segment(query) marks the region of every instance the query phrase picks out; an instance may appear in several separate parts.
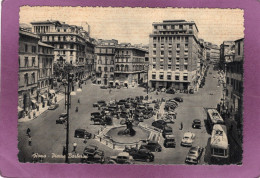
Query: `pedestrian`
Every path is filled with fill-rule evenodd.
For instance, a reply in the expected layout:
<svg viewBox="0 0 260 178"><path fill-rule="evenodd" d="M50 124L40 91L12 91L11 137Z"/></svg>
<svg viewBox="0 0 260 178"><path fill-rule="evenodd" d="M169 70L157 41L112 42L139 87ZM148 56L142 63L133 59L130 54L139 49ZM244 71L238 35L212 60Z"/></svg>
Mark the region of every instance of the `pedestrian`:
<svg viewBox="0 0 260 178"><path fill-rule="evenodd" d="M39 111L39 105L37 105L37 111Z"/></svg>
<svg viewBox="0 0 260 178"><path fill-rule="evenodd" d="M55 96L54 101L55 99L55 103L57 103L57 96Z"/></svg>
<svg viewBox="0 0 260 178"><path fill-rule="evenodd" d="M75 112L78 112L78 105L75 110Z"/></svg>
<svg viewBox="0 0 260 178"><path fill-rule="evenodd" d="M80 103L80 99L78 99L78 103Z"/></svg>
<svg viewBox="0 0 260 178"><path fill-rule="evenodd" d="M84 135L84 139L83 143L86 144L87 142L87 135Z"/></svg>
<svg viewBox="0 0 260 178"><path fill-rule="evenodd" d="M73 151L71 151L76 153L77 143L75 141L73 144Z"/></svg>
<svg viewBox="0 0 260 178"><path fill-rule="evenodd" d="M63 154L61 155L65 156L66 154L66 148L67 147L63 146Z"/></svg>
<svg viewBox="0 0 260 178"><path fill-rule="evenodd" d="M183 123L181 121L180 130L184 129L183 128Z"/></svg>
<svg viewBox="0 0 260 178"><path fill-rule="evenodd" d="M26 132L27 135L30 136L30 133L31 131L29 127Z"/></svg>
<svg viewBox="0 0 260 178"><path fill-rule="evenodd" d="M29 146L33 145L32 144L32 140L31 136L29 136L28 141Z"/></svg>
<svg viewBox="0 0 260 178"><path fill-rule="evenodd" d="M37 112L33 111L33 116L34 120L36 117L36 113Z"/></svg>
<svg viewBox="0 0 260 178"><path fill-rule="evenodd" d="M112 90L111 89L110 87L109 94L110 94Z"/></svg>

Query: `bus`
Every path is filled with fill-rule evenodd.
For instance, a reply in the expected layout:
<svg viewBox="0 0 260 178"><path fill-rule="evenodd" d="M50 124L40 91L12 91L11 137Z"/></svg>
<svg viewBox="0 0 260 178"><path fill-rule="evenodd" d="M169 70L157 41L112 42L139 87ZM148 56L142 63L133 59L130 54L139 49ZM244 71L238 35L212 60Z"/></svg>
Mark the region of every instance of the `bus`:
<svg viewBox="0 0 260 178"><path fill-rule="evenodd" d="M222 124L224 125L225 123L223 119L219 113L216 109L208 109L207 112L207 118L208 124L210 128L211 131L212 129L215 124Z"/></svg>
<svg viewBox="0 0 260 178"><path fill-rule="evenodd" d="M227 129L225 125L215 124L213 127L210 144L211 155L211 159L214 160L220 160L227 161L227 160L229 156L229 147L227 133Z"/></svg>

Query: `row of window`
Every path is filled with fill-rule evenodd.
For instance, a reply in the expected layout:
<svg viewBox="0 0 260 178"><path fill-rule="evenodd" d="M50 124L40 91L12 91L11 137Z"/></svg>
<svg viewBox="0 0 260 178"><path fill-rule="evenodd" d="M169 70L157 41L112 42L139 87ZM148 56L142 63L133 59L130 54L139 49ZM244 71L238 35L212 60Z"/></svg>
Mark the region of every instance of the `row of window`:
<svg viewBox="0 0 260 178"><path fill-rule="evenodd" d="M173 67L170 63L166 68L166 65L162 64L160 64L160 70L173 70L174 72L174 65ZM178 65L175 65L175 70L180 70L180 65L176 64ZM183 70L188 70L188 65L183 65ZM152 69L156 69L156 64L153 64L152 67Z"/></svg>
<svg viewBox="0 0 260 178"><path fill-rule="evenodd" d="M23 77L23 79L24 83L23 83L26 87L26 85L35 84L36 80L36 76L35 73L31 73L30 78L28 73L25 73ZM18 78L19 76L18 80L20 85L20 82L21 78L19 77L21 77L19 74Z"/></svg>
<svg viewBox="0 0 260 178"><path fill-rule="evenodd" d="M173 80L173 76L171 74L167 74L167 80ZM178 74L174 76L174 79L178 81L180 80L180 75ZM158 79L163 80L164 78L164 74L162 73L161 72ZM188 80L188 75L187 74L183 76L183 80L186 81ZM154 72L152 75L152 79L157 79L156 76L156 75Z"/></svg>
<svg viewBox="0 0 260 178"><path fill-rule="evenodd" d="M95 53L108 54L114 54L115 53L115 49L111 48L95 48Z"/></svg>
<svg viewBox="0 0 260 178"><path fill-rule="evenodd" d="M163 43L159 45L159 44L154 43L153 46L153 48L156 48L158 46L162 48L166 47L165 46L165 44ZM179 43L175 43L176 45L176 50L179 50L181 46L181 44ZM189 49L188 48L188 43L185 43L184 46L185 50ZM168 46L168 48L173 48L173 44L172 46L173 43L169 43Z"/></svg>
<svg viewBox="0 0 260 178"><path fill-rule="evenodd" d="M20 56L19 58L19 67L37 67L38 65L37 60L36 62L36 57L30 57L30 58L26 56L25 56L23 61L22 61ZM39 63L42 63L42 67L44 68L49 67L51 67L52 63L52 58L44 58L40 59L39 57L38 61L39 59Z"/></svg>
<svg viewBox="0 0 260 178"><path fill-rule="evenodd" d="M37 46L36 45L32 45L24 44L23 48L22 49L20 44L20 50L18 51L22 52L35 53L37 53Z"/></svg>
<svg viewBox="0 0 260 178"><path fill-rule="evenodd" d="M168 30L173 29L185 29L186 28L193 29L193 26L192 28L193 25L185 25L179 24L181 25L154 25L154 29L160 29L158 30L163 29L170 29Z"/></svg>
<svg viewBox="0 0 260 178"><path fill-rule="evenodd" d="M189 34L193 34L193 31L176 31L178 32L174 31L158 31L160 32L156 31L152 34L157 34L170 35L174 35Z"/></svg>
<svg viewBox="0 0 260 178"><path fill-rule="evenodd" d="M157 42L165 43L163 42L167 43L169 40L169 43L172 43L174 40L175 44L177 40L177 42L185 42L183 41L187 42L189 41L189 37L178 36L176 37L153 37L153 41L154 43Z"/></svg>
<svg viewBox="0 0 260 178"><path fill-rule="evenodd" d="M188 63L188 58L183 58L180 60L180 59L178 56L175 61L176 63L180 63L181 60L182 61L185 63ZM152 61L154 64L157 60L158 59L159 62L159 58L155 58L154 57ZM160 62L163 62L167 60L167 59L161 58L160 57ZM172 61L172 58L168 58L168 62L168 63L172 63L173 59Z"/></svg>
<svg viewBox="0 0 260 178"><path fill-rule="evenodd" d="M163 51L162 50L159 54L161 55L159 56L164 56L167 54ZM168 56L172 56L173 54L173 52L172 51L168 51ZM188 51L184 51L183 54L184 56L188 56ZM180 56L180 51L176 51L176 57L179 56ZM157 54L157 52L155 51L153 51L153 56L156 56Z"/></svg>

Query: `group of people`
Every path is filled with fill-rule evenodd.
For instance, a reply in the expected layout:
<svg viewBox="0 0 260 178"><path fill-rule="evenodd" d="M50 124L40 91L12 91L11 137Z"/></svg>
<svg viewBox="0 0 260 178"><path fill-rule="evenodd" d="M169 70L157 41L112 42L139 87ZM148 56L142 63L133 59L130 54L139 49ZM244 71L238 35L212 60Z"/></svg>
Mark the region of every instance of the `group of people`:
<svg viewBox="0 0 260 178"><path fill-rule="evenodd" d="M32 142L31 131L29 127L26 132L28 137L28 145L31 146L32 146Z"/></svg>

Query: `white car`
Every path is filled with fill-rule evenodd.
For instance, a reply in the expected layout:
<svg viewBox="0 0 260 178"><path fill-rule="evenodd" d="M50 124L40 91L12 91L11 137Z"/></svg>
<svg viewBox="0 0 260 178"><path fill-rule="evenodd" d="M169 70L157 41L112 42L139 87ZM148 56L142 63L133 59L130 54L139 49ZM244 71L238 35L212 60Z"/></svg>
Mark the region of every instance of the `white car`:
<svg viewBox="0 0 260 178"><path fill-rule="evenodd" d="M184 132L184 137L183 137L181 142L181 146L192 146L192 144L195 138L195 134L191 132L186 132L185 134Z"/></svg>

